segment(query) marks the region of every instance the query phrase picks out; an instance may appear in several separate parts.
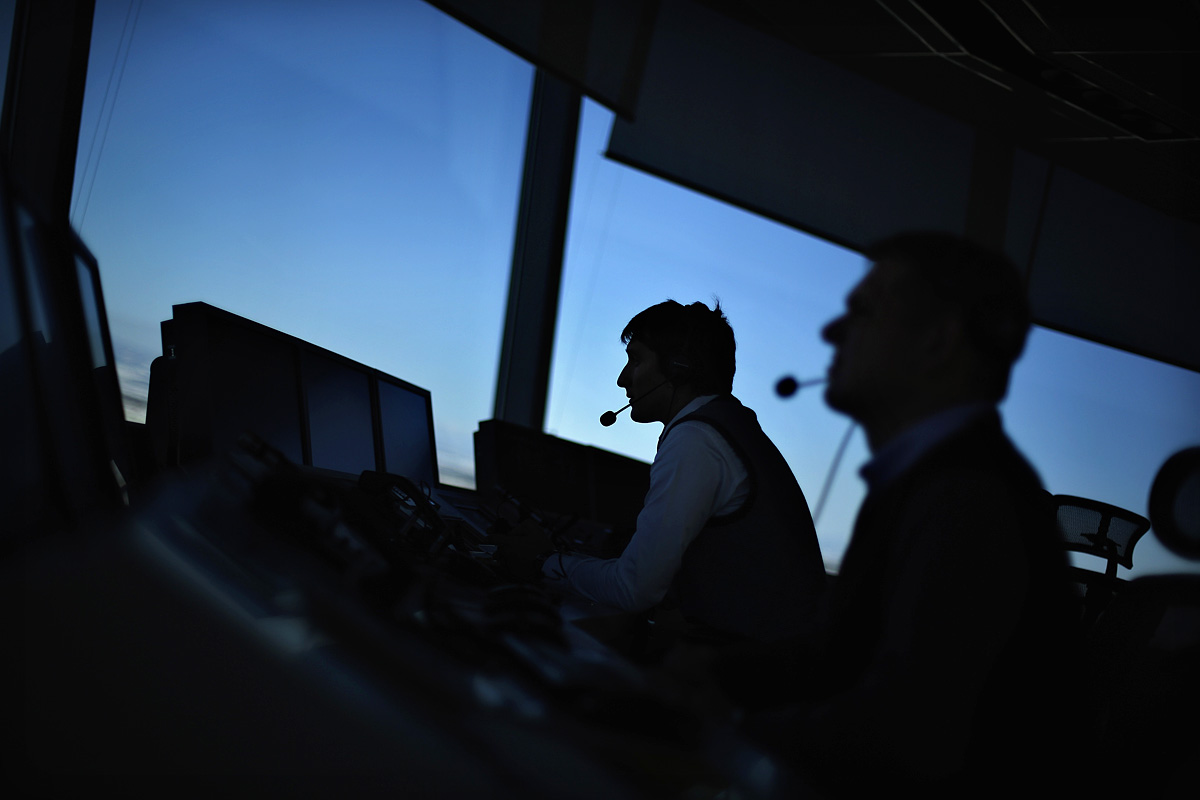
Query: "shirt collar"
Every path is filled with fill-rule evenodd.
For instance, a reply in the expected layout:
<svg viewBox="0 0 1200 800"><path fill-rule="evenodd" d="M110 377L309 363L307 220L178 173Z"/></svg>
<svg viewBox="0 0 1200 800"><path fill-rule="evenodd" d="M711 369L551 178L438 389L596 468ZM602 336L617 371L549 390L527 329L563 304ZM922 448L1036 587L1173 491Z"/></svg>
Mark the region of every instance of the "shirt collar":
<svg viewBox="0 0 1200 800"><path fill-rule="evenodd" d="M660 434L658 441L658 446L661 446L662 442L673 425L717 397L719 396L715 394L711 394L697 397L684 406L670 421L665 424L663 430Z"/></svg>
<svg viewBox="0 0 1200 800"><path fill-rule="evenodd" d="M990 403L980 402L956 406L934 414L912 425L891 440L860 468L860 474L867 483L869 491L875 491L899 477L935 446L994 408Z"/></svg>

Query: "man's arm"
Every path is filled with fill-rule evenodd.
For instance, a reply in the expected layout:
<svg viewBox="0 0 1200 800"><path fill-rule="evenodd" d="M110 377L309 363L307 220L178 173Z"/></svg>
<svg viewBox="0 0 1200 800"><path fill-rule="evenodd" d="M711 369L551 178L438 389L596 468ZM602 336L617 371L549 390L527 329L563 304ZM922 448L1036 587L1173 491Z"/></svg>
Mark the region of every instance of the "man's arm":
<svg viewBox="0 0 1200 800"><path fill-rule="evenodd" d="M644 611L662 600L680 566L685 551L711 517L739 501L745 489L745 470L720 435L708 424L692 421L680 424L664 440L651 467L649 488L634 534L622 555L614 560L567 555L550 558L543 567L543 575L548 584L567 589L590 600L627 611Z"/></svg>

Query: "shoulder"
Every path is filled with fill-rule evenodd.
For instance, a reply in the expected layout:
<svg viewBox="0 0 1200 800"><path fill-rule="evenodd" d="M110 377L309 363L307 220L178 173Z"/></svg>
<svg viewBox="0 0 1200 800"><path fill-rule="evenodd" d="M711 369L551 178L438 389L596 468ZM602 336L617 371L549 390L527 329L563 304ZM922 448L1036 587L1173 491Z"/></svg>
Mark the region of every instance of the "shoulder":
<svg viewBox="0 0 1200 800"><path fill-rule="evenodd" d="M735 445L739 442L762 433L755 412L742 404L732 395L716 396L676 422L674 428L695 423L700 423L710 430L728 440Z"/></svg>
<svg viewBox="0 0 1200 800"><path fill-rule="evenodd" d="M709 423L693 418L678 423L661 444L651 468L652 474L665 475L677 472L693 475L709 474L721 482L730 481L739 482L745 480L747 473L745 463L735 448L722 432Z"/></svg>
<svg viewBox="0 0 1200 800"><path fill-rule="evenodd" d="M710 423L702 420L689 418L675 424L658 449L660 455L665 452L698 454L704 452L718 451L729 446L722 433Z"/></svg>
<svg viewBox="0 0 1200 800"><path fill-rule="evenodd" d="M756 414L752 410L745 406L733 395L717 395L690 413L687 418L723 421L730 420L757 420Z"/></svg>
<svg viewBox="0 0 1200 800"><path fill-rule="evenodd" d="M887 493L890 498L881 509L880 523L894 530L893 546L909 552L941 553L943 557L955 557L978 568L984 565L1010 565L1023 558L1027 542L1051 537L1053 530L1053 513L1046 501L1046 495L1032 470L1022 460L1010 461L1006 456L990 461L973 457L963 459L946 459L925 465L900 479Z"/></svg>
<svg viewBox="0 0 1200 800"><path fill-rule="evenodd" d="M1034 500L1033 485L1018 475L1007 475L1003 472L965 464L955 468L944 468L915 474L898 486L895 494L907 507L946 518L955 518L965 524L974 520L983 525L989 520L1012 515Z"/></svg>
<svg viewBox="0 0 1200 800"><path fill-rule="evenodd" d="M1042 485L1037 473L1004 432L997 415L991 414L938 445L897 481L901 493L935 503L944 508L969 508L973 505L990 508L1017 509L1034 500L1042 493Z"/></svg>
<svg viewBox="0 0 1200 800"><path fill-rule="evenodd" d="M962 482L978 488L1012 486L1024 489L1030 487L1041 488L1041 482L1035 470L1004 431L999 415L994 410L979 417L933 446L902 474L898 482L912 485L928 484L932 487Z"/></svg>

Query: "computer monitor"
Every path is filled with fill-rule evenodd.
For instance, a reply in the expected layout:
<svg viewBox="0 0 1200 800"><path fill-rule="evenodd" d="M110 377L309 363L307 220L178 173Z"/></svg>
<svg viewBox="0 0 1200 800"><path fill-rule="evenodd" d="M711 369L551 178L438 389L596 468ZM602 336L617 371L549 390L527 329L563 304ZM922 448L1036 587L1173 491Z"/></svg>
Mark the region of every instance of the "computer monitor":
<svg viewBox="0 0 1200 800"><path fill-rule="evenodd" d="M301 349L301 374L303 397L307 413L310 453L309 463L314 466L335 471L359 473L364 469L378 468L376 453L370 370L330 358L308 349Z"/></svg>
<svg viewBox="0 0 1200 800"><path fill-rule="evenodd" d="M405 476L416 482L422 482L435 487L439 482L433 426L431 398L427 391L386 375L379 374L377 380L381 424L383 467L384 471Z"/></svg>
<svg viewBox="0 0 1200 800"><path fill-rule="evenodd" d="M174 305L172 319L163 323L163 367L171 367L171 388L151 385L149 416L159 417L163 403L173 408L180 461L193 461L231 447L244 432L254 433L295 463L347 474L371 470L391 472L432 487L439 483L429 391L293 336L204 303Z"/></svg>

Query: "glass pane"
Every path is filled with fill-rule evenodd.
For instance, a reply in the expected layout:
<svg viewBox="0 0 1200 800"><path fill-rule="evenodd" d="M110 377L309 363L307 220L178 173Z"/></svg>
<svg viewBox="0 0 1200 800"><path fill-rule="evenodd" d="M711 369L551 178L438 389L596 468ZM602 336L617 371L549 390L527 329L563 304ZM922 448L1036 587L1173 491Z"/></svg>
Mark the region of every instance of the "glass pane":
<svg viewBox="0 0 1200 800"><path fill-rule="evenodd" d="M604 159L603 155L612 114L589 103L584 113L547 425L549 433L651 461L661 426L633 424L624 414L613 428L600 427L598 415L625 403L624 392L614 384L624 361L619 334L633 313L669 297L684 302L719 297L736 333L738 366L733 393L758 412L764 428L790 462L812 508L827 566L837 568L864 491L856 469L869 457L862 437L855 432L836 472L832 469L848 420L827 410L818 388L784 402L771 392L775 381L786 372L801 378L822 376L830 351L819 339L819 328L841 310L844 296L866 267L859 255ZM1200 375L1044 329L1035 329L1013 376L1010 396L1001 408L1010 434L1038 469L1049 491L1092 498L1144 514L1150 487L1158 468L1174 451L1200 442ZM1122 576L1200 569L1171 555L1148 533L1134 551L1134 570L1121 570Z"/></svg>
<svg viewBox="0 0 1200 800"><path fill-rule="evenodd" d="M129 417L137 420L150 362L160 351L159 321L170 318L172 304L203 300L431 390L443 481L468 486L473 482L472 432L491 415L532 79L532 66L422 2L296 3L235 0L135 4L98 0L71 219L102 265L109 321Z"/></svg>
<svg viewBox="0 0 1200 800"><path fill-rule="evenodd" d="M855 433L823 505L820 500L850 422L825 408L819 387L805 390L787 401L775 394L775 383L788 373L800 379L823 377L829 352L817 331L840 310L846 292L862 276L863 262L860 255L603 158L612 113L589 101L584 109L547 419L547 432L650 462L661 426L636 424L623 413L613 427L600 427L599 414L625 404L624 391L615 385L626 356L619 335L633 314L668 298L683 302L720 300L737 337L737 363L733 394L758 414L762 426L788 460L809 501L828 566L837 567L863 490L852 467L866 458L862 434Z"/></svg>
<svg viewBox="0 0 1200 800"><path fill-rule="evenodd" d="M1035 328L1014 374L1012 385L1003 409L1009 431L1038 470L1048 491L1095 499L1147 516L1150 489L1156 473L1171 454L1200 442L1200 374L1042 328ZM1132 569L1119 568L1119 577L1181 571L1200 572L1200 564L1187 562L1166 550L1153 534L1153 528L1135 545ZM1072 557L1077 565L1090 569L1103 569L1103 564L1085 554Z"/></svg>

